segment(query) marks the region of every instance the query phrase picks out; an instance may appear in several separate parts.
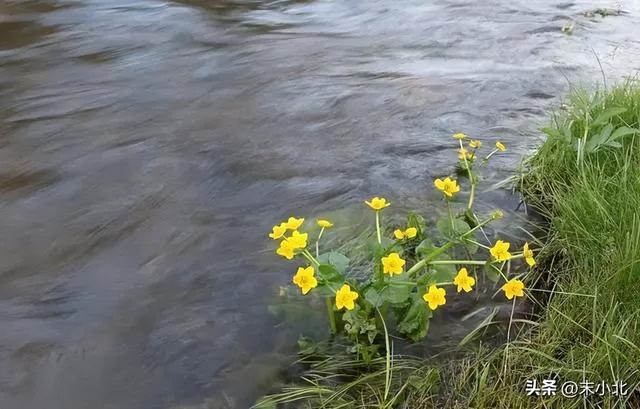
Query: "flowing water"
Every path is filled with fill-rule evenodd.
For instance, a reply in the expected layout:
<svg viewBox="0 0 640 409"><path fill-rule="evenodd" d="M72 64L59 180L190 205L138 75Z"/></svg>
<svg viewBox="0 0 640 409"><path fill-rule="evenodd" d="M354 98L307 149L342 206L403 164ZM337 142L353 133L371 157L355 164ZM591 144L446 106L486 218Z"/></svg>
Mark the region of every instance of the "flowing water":
<svg viewBox="0 0 640 409"><path fill-rule="evenodd" d="M273 244L265 237L272 224L291 214L304 215L334 211L364 216L362 199L383 194L400 207L426 209L439 201L431 179L451 172L455 156L451 132L464 131L491 142L501 138L510 148L488 167L488 182L500 181L538 141L536 129L572 83L600 81L597 54L608 77L617 78L640 68L640 9L636 1L611 1L437 0L432 1L350 0L262 1L252 0L4 0L0 5L0 381L0 409L170 408L179 407L247 408L290 364L300 326L273 313L279 286L289 281L294 267L273 254ZM476 305L452 304L434 321L428 343L445 344L469 329L456 319L463 313L500 302L487 299ZM518 200L501 191L482 196L483 206L515 210ZM596 6L624 10L616 16L582 15ZM575 27L569 36L560 29L571 21ZM321 328L321 321L303 327Z"/></svg>

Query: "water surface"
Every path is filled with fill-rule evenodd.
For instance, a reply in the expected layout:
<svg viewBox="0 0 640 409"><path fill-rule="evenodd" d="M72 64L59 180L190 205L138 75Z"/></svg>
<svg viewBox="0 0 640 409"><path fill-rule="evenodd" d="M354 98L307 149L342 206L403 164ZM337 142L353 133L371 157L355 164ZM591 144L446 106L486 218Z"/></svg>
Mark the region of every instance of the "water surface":
<svg viewBox="0 0 640 409"><path fill-rule="evenodd" d="M640 8L635 1L397 1L383 0L318 1L182 0L11 0L0 3L0 362L0 407L4 409L166 408L185 407L246 408L288 366L299 329L271 315L268 308L282 283L289 282L293 266L278 259L265 235L271 225L294 211L302 216L342 209L347 214L358 214L363 198L383 194L400 207L428 209L440 199L430 186L434 177L451 172L455 154L450 134L461 130L488 141L502 139L510 150L492 163L487 173L488 183L503 179L538 142L536 128L572 83L593 82L601 77L596 55L612 79L640 68ZM453 319L479 306L453 303L432 326L431 344L445 344L468 329ZM514 210L518 200L500 192L484 195L482 207ZM584 10L620 5L626 13L606 18L582 16ZM573 21L574 35L562 34L561 27Z"/></svg>

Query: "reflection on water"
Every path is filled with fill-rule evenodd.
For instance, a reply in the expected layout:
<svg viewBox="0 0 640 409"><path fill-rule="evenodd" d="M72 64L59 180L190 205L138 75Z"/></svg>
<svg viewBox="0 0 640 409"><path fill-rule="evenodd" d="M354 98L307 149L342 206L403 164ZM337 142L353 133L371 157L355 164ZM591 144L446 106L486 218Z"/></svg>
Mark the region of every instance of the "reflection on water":
<svg viewBox="0 0 640 409"><path fill-rule="evenodd" d="M461 130L481 137L502 139L513 148L489 169L489 182L503 177L536 142L535 129L571 81L592 81L600 78L594 50L612 78L639 68L639 8L633 1L621 2L626 15L591 19L579 13L607 2L505 1L310 1L13 0L0 3L0 191L0 408L160 408L209 403L213 407L244 408L286 368L298 330L292 322L282 326L266 309L279 285L289 280L292 267L275 258L265 236L272 223L295 209L301 214L338 209L357 214L363 198L380 193L409 208L424 208L438 199L431 186L432 177L449 172L454 155L448 134ZM485 299L477 304L454 303L432 326L431 344L446 345L478 322L450 325L450 319L496 302ZM515 200L500 193L486 194L487 208L496 204L513 209ZM577 25L571 37L559 30L570 19Z"/></svg>

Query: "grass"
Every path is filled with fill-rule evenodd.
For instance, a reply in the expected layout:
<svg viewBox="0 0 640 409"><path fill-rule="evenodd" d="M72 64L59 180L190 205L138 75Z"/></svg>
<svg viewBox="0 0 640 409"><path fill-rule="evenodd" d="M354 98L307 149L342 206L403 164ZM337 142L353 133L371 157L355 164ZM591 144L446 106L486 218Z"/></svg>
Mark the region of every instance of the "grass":
<svg viewBox="0 0 640 409"><path fill-rule="evenodd" d="M335 357L310 364L301 385L283 391L276 401L265 402L265 408L284 402L294 402L290 407L321 408L489 408L493 409L600 408L640 408L640 133L640 84L630 81L608 91L575 91L545 130L549 136L533 156L528 159L519 186L529 206L537 211L545 222L546 242L538 255L538 276L527 282L533 302L538 304L536 316L510 322L511 341L500 347L478 347L464 358L439 363L437 370L415 360L396 359L390 367L386 356L375 361L365 370L346 358ZM566 381L595 383L625 381L627 396L614 396L611 392L566 398L559 391L549 396L526 396L525 382L531 380L556 379L558 387Z"/></svg>
<svg viewBox="0 0 640 409"><path fill-rule="evenodd" d="M546 243L541 255L543 268L537 285L550 290L549 296L533 323L523 325L514 341L495 351L481 352L453 365L450 374L450 396L464 396L464 403L448 405L443 407L507 408L640 408L640 135L630 130L640 126L640 88L636 82L628 82L609 91L588 92L576 91L546 130L549 136L536 153L528 160L520 187L529 205L537 210L548 223ZM628 396L614 396L610 393L598 396L567 398L559 392L554 396L526 396L525 384L528 379L557 379L559 387L565 381L581 382L585 381L613 383L619 379L627 383ZM601 135L616 132L621 136L614 141Z"/></svg>
<svg viewBox="0 0 640 409"><path fill-rule="evenodd" d="M437 370L425 368L420 360L405 357L395 362L391 370L385 369L385 358L374 359L366 368L362 368L363 363L350 360L343 356L314 362L301 381L294 386L286 386L279 394L270 396L257 403L255 409L288 408L300 408L311 409L330 408L335 409L368 408L385 409L405 407L408 401L428 401L437 389L438 375ZM386 378L391 374L390 393L385 397ZM309 361L304 364L310 365Z"/></svg>
<svg viewBox="0 0 640 409"><path fill-rule="evenodd" d="M393 356L389 344L389 334L385 332L387 351L385 356L375 358L366 363L340 351L345 351L345 345L329 344L316 345L305 340L301 353L301 357L297 364L306 368L303 375L292 385L283 385L279 392L260 399L253 408L258 409L292 408L319 409L353 409L357 408L386 409L404 407L409 408L413 402L431 402L436 394L440 378L438 370L425 366L423 361L417 358Z"/></svg>

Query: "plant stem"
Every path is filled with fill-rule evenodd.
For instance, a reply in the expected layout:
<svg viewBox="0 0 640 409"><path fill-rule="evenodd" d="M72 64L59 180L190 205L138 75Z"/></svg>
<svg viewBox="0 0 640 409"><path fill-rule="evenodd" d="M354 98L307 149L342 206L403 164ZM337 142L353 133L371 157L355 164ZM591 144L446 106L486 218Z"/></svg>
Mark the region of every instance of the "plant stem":
<svg viewBox="0 0 640 409"><path fill-rule="evenodd" d="M337 333L337 328L334 311L333 310L333 305L330 298L326 296L325 301L327 307L327 311L329 319L330 326L331 332L334 335L338 334Z"/></svg>
<svg viewBox="0 0 640 409"><path fill-rule="evenodd" d="M471 172L469 169L469 176L472 181L471 182L471 187L469 199L467 207L467 210L471 211L472 209L474 199L475 191L475 182L471 176Z"/></svg>
<svg viewBox="0 0 640 409"><path fill-rule="evenodd" d="M407 281L392 281L387 284L390 286L397 284L398 285L413 285L413 286L417 285L417 282Z"/></svg>
<svg viewBox="0 0 640 409"><path fill-rule="evenodd" d="M512 306L509 323L507 333L507 342L505 348L504 374L505 373L506 374L508 363L508 351L510 344L510 339L511 327L513 320L513 316L515 308L516 297L513 297L513 301Z"/></svg>
<svg viewBox="0 0 640 409"><path fill-rule="evenodd" d="M379 245L381 245L381 239L380 220L379 211L377 211L375 212L376 220L376 224L377 240Z"/></svg>
<svg viewBox="0 0 640 409"><path fill-rule="evenodd" d="M443 282L434 284L432 285L438 286L451 285L454 283L452 282Z"/></svg>
<svg viewBox="0 0 640 409"><path fill-rule="evenodd" d="M456 243L452 240L450 240L441 247L434 251L427 257L419 261L406 272L410 275L412 274L429 263L441 254L453 246ZM463 239L467 236L471 234L475 231L481 228L488 223L494 219L488 218L476 226L465 233L461 235L459 239ZM517 256L513 256L513 258L517 258Z"/></svg>
<svg viewBox="0 0 640 409"><path fill-rule="evenodd" d="M301 253L306 258L313 264L319 266L320 264L316 258L311 255L306 249L303 249Z"/></svg>
<svg viewBox="0 0 640 409"><path fill-rule="evenodd" d="M437 249L433 252L427 257L419 261L413 266L406 272L410 275L414 273L437 257L444 252L450 248L455 244L453 241L449 241L441 247Z"/></svg>
<svg viewBox="0 0 640 409"><path fill-rule="evenodd" d="M475 192L475 185L476 185L471 168L468 161L466 157L466 155L464 155L464 161L465 165L468 175L469 180L471 185L471 189L468 204L466 209L471 210L473 204ZM462 142L462 140L459 140L459 144L461 149L464 149Z"/></svg>
<svg viewBox="0 0 640 409"><path fill-rule="evenodd" d="M487 261L465 260L434 260L429 263L429 264L434 265L447 265L458 264L477 265L485 265Z"/></svg>
<svg viewBox="0 0 640 409"><path fill-rule="evenodd" d="M480 229L486 225L494 219L490 217L490 218L487 219L481 222L471 229L462 235L461 238L463 238L467 236L477 230Z"/></svg>
<svg viewBox="0 0 640 409"><path fill-rule="evenodd" d="M498 153L498 149L495 149L487 155L484 159L483 162L485 162L489 160L497 151Z"/></svg>
<svg viewBox="0 0 640 409"><path fill-rule="evenodd" d="M322 236L325 229L326 228L322 227L318 236L316 243L316 257L319 257L319 242Z"/></svg>
<svg viewBox="0 0 640 409"><path fill-rule="evenodd" d="M386 351L385 356L385 389L383 402L386 402L388 396L390 391L391 383L391 375L392 377L391 368L391 352L390 347L389 336L388 332L384 318L379 309L377 309L378 313L380 316L383 326L385 337L385 347Z"/></svg>
<svg viewBox="0 0 640 409"><path fill-rule="evenodd" d="M474 240L469 239L465 240L469 243L474 244L485 249L490 249L490 247L480 243Z"/></svg>
<svg viewBox="0 0 640 409"><path fill-rule="evenodd" d="M450 200L446 199L448 214L451 230L452 233L455 233L453 220L453 216L451 206Z"/></svg>

